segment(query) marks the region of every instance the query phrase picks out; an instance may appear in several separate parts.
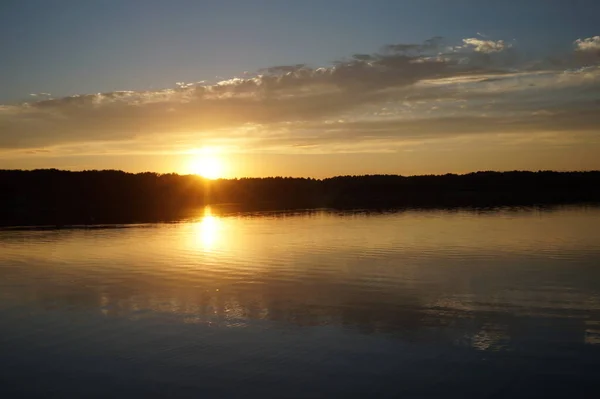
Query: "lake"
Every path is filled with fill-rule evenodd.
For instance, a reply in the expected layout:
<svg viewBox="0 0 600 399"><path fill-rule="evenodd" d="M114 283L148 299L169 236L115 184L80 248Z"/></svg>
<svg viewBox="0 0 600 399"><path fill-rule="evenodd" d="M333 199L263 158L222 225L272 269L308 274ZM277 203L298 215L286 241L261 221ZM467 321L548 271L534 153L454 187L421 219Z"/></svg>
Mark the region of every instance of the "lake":
<svg viewBox="0 0 600 399"><path fill-rule="evenodd" d="M0 232L0 397L26 397L355 398L404 397L593 397L600 387L600 208L576 206L553 208L511 208L491 210L410 210L395 212L340 212L324 210L289 213L221 214L207 207L192 219L176 223L53 229L5 229Z"/></svg>

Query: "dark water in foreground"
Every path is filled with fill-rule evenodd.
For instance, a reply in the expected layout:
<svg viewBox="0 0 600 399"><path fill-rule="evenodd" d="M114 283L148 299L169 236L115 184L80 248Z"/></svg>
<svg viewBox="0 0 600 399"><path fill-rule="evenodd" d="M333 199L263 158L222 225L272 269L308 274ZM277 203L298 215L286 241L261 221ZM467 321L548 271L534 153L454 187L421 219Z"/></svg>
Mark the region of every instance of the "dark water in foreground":
<svg viewBox="0 0 600 399"><path fill-rule="evenodd" d="M471 212L417 211L381 214L319 212L218 217L208 214L191 223L131 226L126 228L0 231L0 397L255 397L259 398L450 397L596 397L600 384L600 209L564 208L552 211L517 210L477 213Z"/></svg>

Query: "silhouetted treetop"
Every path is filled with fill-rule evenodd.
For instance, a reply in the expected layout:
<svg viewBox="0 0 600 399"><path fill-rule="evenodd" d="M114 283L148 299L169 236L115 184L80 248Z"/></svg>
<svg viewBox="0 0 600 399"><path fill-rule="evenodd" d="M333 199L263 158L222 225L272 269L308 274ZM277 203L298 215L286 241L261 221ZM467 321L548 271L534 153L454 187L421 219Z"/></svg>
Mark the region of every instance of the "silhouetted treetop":
<svg viewBox="0 0 600 399"><path fill-rule="evenodd" d="M284 177L246 178L207 180L195 175L162 174L150 172L134 174L116 170L89 170L78 172L45 169L32 171L14 170L0 170L0 225L119 223L170 220L180 218L189 210L209 204L235 204L249 210L266 210L312 208L371 208L524 205L600 201L600 171L587 172L521 171L505 172L483 171L460 175L454 174L410 176L388 175L342 176L323 179Z"/></svg>

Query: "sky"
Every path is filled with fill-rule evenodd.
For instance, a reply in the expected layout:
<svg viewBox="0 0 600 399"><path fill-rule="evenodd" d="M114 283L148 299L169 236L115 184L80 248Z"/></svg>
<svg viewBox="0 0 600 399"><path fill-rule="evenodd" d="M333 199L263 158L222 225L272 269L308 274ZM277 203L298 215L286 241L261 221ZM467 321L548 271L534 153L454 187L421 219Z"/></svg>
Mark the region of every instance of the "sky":
<svg viewBox="0 0 600 399"><path fill-rule="evenodd" d="M222 177L265 176L297 176L328 177L333 175L463 173L480 170L600 170L600 3L596 0L524 0L520 1L454 0L330 0L326 1L190 0L3 0L0 4L0 168L119 169L131 172L193 173L205 167L217 168Z"/></svg>

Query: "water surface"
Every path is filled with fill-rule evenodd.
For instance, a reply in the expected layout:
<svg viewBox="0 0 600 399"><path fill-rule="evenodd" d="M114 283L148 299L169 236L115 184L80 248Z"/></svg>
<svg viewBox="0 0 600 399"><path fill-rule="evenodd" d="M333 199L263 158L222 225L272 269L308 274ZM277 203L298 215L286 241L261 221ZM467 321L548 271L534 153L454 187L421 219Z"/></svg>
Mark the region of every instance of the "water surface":
<svg viewBox="0 0 600 399"><path fill-rule="evenodd" d="M586 207L569 207L553 209L504 209L491 211L313 212L216 215L207 210L197 218L181 223L65 229L11 229L0 231L0 396L5 397L258 397L263 398L374 397L590 397L600 386L600 209Z"/></svg>

